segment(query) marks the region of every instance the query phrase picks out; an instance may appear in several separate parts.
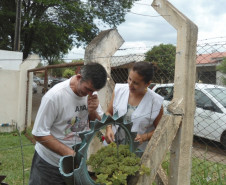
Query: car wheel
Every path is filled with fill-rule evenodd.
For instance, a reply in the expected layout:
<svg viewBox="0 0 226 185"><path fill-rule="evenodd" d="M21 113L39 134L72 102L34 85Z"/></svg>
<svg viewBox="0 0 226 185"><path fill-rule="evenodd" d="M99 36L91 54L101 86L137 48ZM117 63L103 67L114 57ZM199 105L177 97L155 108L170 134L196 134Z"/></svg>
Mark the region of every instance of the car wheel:
<svg viewBox="0 0 226 185"><path fill-rule="evenodd" d="M223 144L224 149L226 149L226 131L224 131L221 136L221 141L220 139L222 146Z"/></svg>

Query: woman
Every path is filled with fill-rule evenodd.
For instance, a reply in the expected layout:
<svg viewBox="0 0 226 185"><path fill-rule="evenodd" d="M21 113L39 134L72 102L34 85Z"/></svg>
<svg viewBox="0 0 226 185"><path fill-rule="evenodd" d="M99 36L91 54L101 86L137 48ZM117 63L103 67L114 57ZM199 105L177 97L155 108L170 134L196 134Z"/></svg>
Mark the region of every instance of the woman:
<svg viewBox="0 0 226 185"><path fill-rule="evenodd" d="M119 117L124 116L127 122L134 122L131 131L133 132L137 132L137 136L134 140L140 142L139 149L144 150L148 142L152 136L156 127L158 124L163 114L163 109L162 105L163 101L163 97L157 94L148 88L151 83L153 76L154 71L154 67L151 63L147 62L139 62L134 64L134 65L129 73L128 80L128 84L116 84L115 87L110 104L109 105L106 114L112 115L118 112ZM123 129L119 128L112 128L112 125L108 125L106 129L105 140L106 138L107 143L113 142L116 138L119 143L124 143L125 133ZM115 136L115 132L117 133L117 137Z"/></svg>

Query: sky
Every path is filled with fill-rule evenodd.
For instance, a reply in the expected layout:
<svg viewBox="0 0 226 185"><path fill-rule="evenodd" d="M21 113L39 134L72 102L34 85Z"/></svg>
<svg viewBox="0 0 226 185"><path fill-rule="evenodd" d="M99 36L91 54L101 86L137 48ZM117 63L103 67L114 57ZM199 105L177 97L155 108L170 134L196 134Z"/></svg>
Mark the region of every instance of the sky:
<svg viewBox="0 0 226 185"><path fill-rule="evenodd" d="M125 19L126 21L117 27L119 33L125 41L121 47L120 46L120 50L115 53L115 56L127 55L132 53L135 54L144 53L151 49L153 46L161 44L172 44L176 45L177 32L164 18L159 15L151 5L154 0L141 0L136 2L130 12L127 13ZM198 43L212 42L226 40L226 1L224 0L169 0L170 3L181 12L194 23L198 26ZM70 51L68 55L64 57L68 62L73 59L77 59L84 58L84 54L85 50L82 48L75 48Z"/></svg>

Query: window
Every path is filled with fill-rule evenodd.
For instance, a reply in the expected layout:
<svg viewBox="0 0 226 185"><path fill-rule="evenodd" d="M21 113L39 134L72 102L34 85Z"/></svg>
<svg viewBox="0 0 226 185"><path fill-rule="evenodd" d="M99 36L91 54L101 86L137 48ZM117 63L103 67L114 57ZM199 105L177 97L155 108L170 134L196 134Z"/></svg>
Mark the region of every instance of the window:
<svg viewBox="0 0 226 185"><path fill-rule="evenodd" d="M171 101L173 97L173 87L159 87L161 88L157 88L155 92L162 96L162 98L163 96L165 100Z"/></svg>
<svg viewBox="0 0 226 185"><path fill-rule="evenodd" d="M195 90L195 96L196 106L203 109L210 110L217 112L220 112L221 114L221 111L209 97L199 90Z"/></svg>

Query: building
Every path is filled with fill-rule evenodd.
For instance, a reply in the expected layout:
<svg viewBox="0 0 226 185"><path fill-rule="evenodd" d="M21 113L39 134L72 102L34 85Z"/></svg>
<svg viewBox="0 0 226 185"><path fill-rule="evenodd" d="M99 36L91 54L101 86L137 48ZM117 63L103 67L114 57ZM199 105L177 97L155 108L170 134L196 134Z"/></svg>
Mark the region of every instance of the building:
<svg viewBox="0 0 226 185"><path fill-rule="evenodd" d="M199 82L211 84L223 85L222 78L222 77L226 78L226 75L216 70L216 66L220 65L220 64L226 56L226 52L214 52L216 53L204 54L200 54L197 56L196 65L196 76L197 82Z"/></svg>

